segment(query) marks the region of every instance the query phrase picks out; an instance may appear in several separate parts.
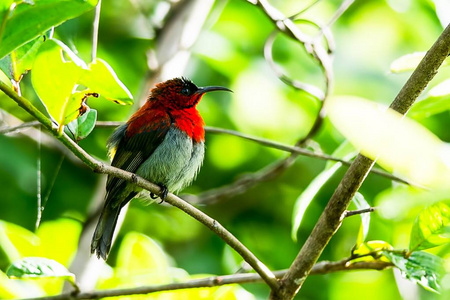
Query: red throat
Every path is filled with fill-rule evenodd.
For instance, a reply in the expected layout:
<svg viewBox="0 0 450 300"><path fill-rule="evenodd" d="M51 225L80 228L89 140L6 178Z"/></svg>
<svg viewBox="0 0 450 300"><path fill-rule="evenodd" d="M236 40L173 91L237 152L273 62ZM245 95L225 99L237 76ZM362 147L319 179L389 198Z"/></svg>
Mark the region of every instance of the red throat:
<svg viewBox="0 0 450 300"><path fill-rule="evenodd" d="M203 142L205 134L204 129L204 121L195 107L193 107L188 109L171 111L170 114L173 121L178 128L184 132L189 136L196 142Z"/></svg>
<svg viewBox="0 0 450 300"><path fill-rule="evenodd" d="M195 107L179 110L171 110L169 111L159 106L152 105L152 102L146 102L130 119L127 134L129 136L140 133L147 130L156 130L160 127L170 126L171 123L184 132L196 142L200 142L204 141L204 121Z"/></svg>

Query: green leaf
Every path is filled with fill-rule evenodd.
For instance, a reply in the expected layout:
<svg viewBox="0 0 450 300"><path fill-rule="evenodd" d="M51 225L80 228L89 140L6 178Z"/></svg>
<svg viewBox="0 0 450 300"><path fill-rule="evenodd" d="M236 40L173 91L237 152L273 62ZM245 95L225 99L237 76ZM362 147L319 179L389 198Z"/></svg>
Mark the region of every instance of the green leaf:
<svg viewBox="0 0 450 300"><path fill-rule="evenodd" d="M425 56L426 52L415 52L413 53L404 55L397 59L392 62L390 67L390 71L393 73L401 73L415 70L418 65L423 58ZM450 59L448 58L444 61L443 66L447 66L450 65Z"/></svg>
<svg viewBox="0 0 450 300"><path fill-rule="evenodd" d="M32 279L41 278L62 278L67 280L74 284L75 280L75 275L67 270L63 265L53 260L47 258L39 257L27 257L15 262L7 269L6 273L8 277L15 279L19 279L28 278Z"/></svg>
<svg viewBox="0 0 450 300"><path fill-rule="evenodd" d="M411 117L418 118L424 118L446 111L450 110L450 79L447 79L434 87L430 90L425 98L415 103L411 109L408 113Z"/></svg>
<svg viewBox="0 0 450 300"><path fill-rule="evenodd" d="M398 253L385 251L383 253L401 272L404 277L420 285L426 289L433 292L439 293L440 285L440 280L444 272L443 260L439 257L429 253L420 251L414 252L407 258L402 253Z"/></svg>
<svg viewBox="0 0 450 300"><path fill-rule="evenodd" d="M405 118L400 114L392 110L370 101L355 97L348 96L329 99L329 117L333 124L356 148L360 148L362 153L372 159L377 159L378 164L391 171L395 171L415 182L430 187L442 187L447 185L450 180L450 164L448 163L450 155L450 148L448 144L444 143L426 128L411 119Z"/></svg>
<svg viewBox="0 0 450 300"><path fill-rule="evenodd" d="M364 214L360 214L361 220L361 225L357 238L356 244L358 245L362 243L363 243L367 236L369 230L370 220L370 213L362 213ZM353 198L353 202L358 210L369 208L370 208L370 206L361 193L357 192Z"/></svg>
<svg viewBox="0 0 450 300"><path fill-rule="evenodd" d="M33 40L18 48L14 51L0 60L0 68L9 78L13 79L17 82L21 80L22 75L31 69L35 56L40 46L44 41L44 37L40 36Z"/></svg>
<svg viewBox="0 0 450 300"><path fill-rule="evenodd" d="M439 202L432 205L423 210L417 217L414 223L411 231L409 248L411 252L413 251L426 249L438 246L450 242L449 230L450 226L450 206L448 201L446 202Z"/></svg>
<svg viewBox="0 0 450 300"><path fill-rule="evenodd" d="M77 142L87 137L92 131L95 127L96 122L97 118L97 110L88 108L87 112L73 121L69 123L66 127L69 135Z"/></svg>
<svg viewBox="0 0 450 300"><path fill-rule="evenodd" d="M110 101L112 101L122 105L129 105L133 103L133 98L130 92L126 87L119 79L110 65L102 59L97 58L95 62L89 64L88 69L84 73L80 80L80 83L88 87L91 91L96 93Z"/></svg>
<svg viewBox="0 0 450 300"><path fill-rule="evenodd" d="M25 4L20 4L7 19L0 39L1 48L0 49L0 59L6 55L27 42L35 38L52 27L59 25L65 21L76 17L94 8L98 1L96 0L47 0L45 1L36 1L33 5Z"/></svg>
<svg viewBox="0 0 450 300"><path fill-rule="evenodd" d="M66 118L67 114L73 112L75 107L81 109L83 97L77 93L78 99L73 99L72 94L76 87L85 65L74 53L58 40L50 39L41 45L34 61L31 80L34 88L39 97L54 120L60 125L61 130L62 126L78 117L73 115L73 119ZM63 52L68 57L67 61L64 57Z"/></svg>

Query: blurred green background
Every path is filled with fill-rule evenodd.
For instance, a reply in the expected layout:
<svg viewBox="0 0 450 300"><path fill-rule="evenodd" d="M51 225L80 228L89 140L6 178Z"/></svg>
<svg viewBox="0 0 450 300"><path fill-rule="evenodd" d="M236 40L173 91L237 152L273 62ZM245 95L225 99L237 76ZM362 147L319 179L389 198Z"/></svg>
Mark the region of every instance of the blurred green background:
<svg viewBox="0 0 450 300"><path fill-rule="evenodd" d="M233 89L233 94L218 93L206 96L198 107L207 125L231 129L292 145L308 132L316 115L318 106L317 101L281 82L264 59L263 46L274 25L259 8L245 1L231 0L215 2L201 33L192 48L192 54L184 74L199 85L221 85ZM444 13L438 19L434 0L387 0L383 1L356 1L331 27L337 45L334 58L335 95L357 95L386 105L392 101L411 73L391 74L390 65L396 58L409 53L428 50L444 28ZM65 218L80 224L78 232L91 211L94 200L101 200L104 190L104 176L96 174L58 147L58 141L28 129L22 134L0 135L0 174L1 200L0 219L20 226L34 232L37 215L38 175L41 181L42 197L46 201L41 224ZM295 201L313 179L324 169L326 161L300 156L292 167L269 181L258 184L239 195L200 205L201 209L228 229L273 270L288 268L306 239L345 171L341 169L320 191L308 209L295 242L291 239L292 213ZM106 60L135 97L136 106L123 106L95 99L89 100L89 106L98 110L99 121L126 121L147 93L145 86L149 73L146 53L157 44L158 22L164 4L159 1L110 0L102 3L97 56ZM135 200L131 204L108 262L111 266L116 266L119 246L126 234L133 231L143 233L157 242L170 258L170 263L192 274L227 274L235 272L240 266L223 241L201 224L177 209L166 205L149 205ZM196 194L230 183L288 155L282 152L231 136L206 133L206 160L197 180L182 193ZM383 206L398 213L373 213L368 240L383 240L400 249L408 247L408 235L417 212L425 205L419 193L377 175L369 175L360 191L372 206ZM392 270L347 272L309 277L296 299L402 299ZM317 64L308 57L300 45L281 35L276 40L272 55L290 77L323 87L323 78ZM56 27L55 35L88 62L90 58L93 11ZM320 260L339 260L349 256L360 226L360 217L347 218L323 253ZM105 142L113 129L98 127L79 145L96 158L107 161ZM448 109L428 117L415 119L445 142L450 142L450 121ZM331 154L345 139L326 119L313 141L325 153ZM321 1L301 16L324 25L333 15L342 1ZM307 7L307 2L286 0L271 2L288 17ZM32 120L11 100L0 94L1 108L25 120ZM266 298L270 290L263 284L246 284L242 286L260 299ZM413 299L439 299L439 296L414 286ZM25 96L36 101L27 74L22 81L22 91ZM437 85L450 75L450 69L441 70L430 86ZM436 249L435 253L448 258L449 246ZM55 239L66 236L65 227L53 233ZM0 263L3 272L9 263L4 254Z"/></svg>

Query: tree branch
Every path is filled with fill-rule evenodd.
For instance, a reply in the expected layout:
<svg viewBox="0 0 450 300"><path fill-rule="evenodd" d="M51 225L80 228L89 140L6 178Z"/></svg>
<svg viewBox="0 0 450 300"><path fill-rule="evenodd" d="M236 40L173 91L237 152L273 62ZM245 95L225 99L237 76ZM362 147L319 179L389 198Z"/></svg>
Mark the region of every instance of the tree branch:
<svg viewBox="0 0 450 300"><path fill-rule="evenodd" d="M350 211L346 210L344 216L344 218L365 213L370 213L375 211L375 209L374 207L370 207L368 208L357 210L352 210Z"/></svg>
<svg viewBox="0 0 450 300"><path fill-rule="evenodd" d="M327 160L341 162L343 165L350 166L352 162L336 157L327 154L310 151L297 146L293 146L262 138L232 130L209 126L205 126L205 131L209 133L218 134L227 134L251 141L264 146L291 153L299 154L303 156L311 157L323 160ZM370 172L400 183L423 188L423 187L415 183L378 169L372 169ZM14 133L26 128L39 126L41 124L37 121L32 121L30 122L26 122L17 126L0 128L0 134L7 134ZM214 198L206 197L203 200L203 196L189 196L192 201L197 203L204 202L209 202L220 197L223 194L228 194L228 189L223 192L218 192L218 188L214 190ZM97 121L96 127L116 127L124 124L124 122L118 121Z"/></svg>
<svg viewBox="0 0 450 300"><path fill-rule="evenodd" d="M157 292L196 288L214 287L232 284L254 283L263 281L258 273L238 273L236 274L219 276L215 276L204 278L191 280L184 282L145 286L132 288L112 289L88 292L82 292L77 294L67 293L54 296L43 297L24 299L22 300L55 300L78 299L97 299L107 297L137 295L143 295ZM342 259L344 260L334 262L326 261L319 262L311 270L311 275L319 275L328 274L341 271L362 270L382 270L393 267L391 263L378 260L371 261L349 262L349 259ZM280 278L286 274L287 270L274 271L275 277Z"/></svg>
<svg viewBox="0 0 450 300"><path fill-rule="evenodd" d="M58 131L58 126L54 124L25 98L18 95L4 83L0 81L0 89L35 118L72 152L89 167L95 172L114 176L132 182L138 186L156 194L160 194L160 187L134 174L105 164L96 160L81 148L64 133L60 134ZM171 193L169 193L165 201L170 204L182 210L206 226L215 233L242 256L245 261L255 270L272 289L278 288L278 283L275 277L267 267L233 235L229 232L218 222L180 198Z"/></svg>
<svg viewBox="0 0 450 300"><path fill-rule="evenodd" d="M288 300L293 298L297 293L327 244L341 224L345 211L353 197L360 187L374 164L374 160L368 158L359 154L346 173L331 198L329 202L310 235L286 274L280 281L280 289L272 292L270 299L275 300ZM400 113L405 114L436 73L438 69L444 60L450 53L450 24L435 42L401 90L393 102L390 107Z"/></svg>

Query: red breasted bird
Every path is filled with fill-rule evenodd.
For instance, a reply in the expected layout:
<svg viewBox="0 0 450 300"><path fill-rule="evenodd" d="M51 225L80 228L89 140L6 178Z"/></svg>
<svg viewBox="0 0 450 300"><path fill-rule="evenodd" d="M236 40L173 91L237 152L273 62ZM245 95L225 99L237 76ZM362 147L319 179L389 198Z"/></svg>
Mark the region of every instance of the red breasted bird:
<svg viewBox="0 0 450 300"><path fill-rule="evenodd" d="M202 164L204 156L204 121L195 107L206 92L222 90L232 91L226 88L218 86L198 87L192 82L185 78L176 78L158 84L151 90L147 102L129 119L127 123L118 127L108 140L109 153L112 158L111 165L136 174L160 186L162 190L161 197L162 201L167 195L168 191L175 192L190 184L196 176ZM129 182L112 176L108 176L106 187L105 203L92 239L91 252L106 260L110 250L114 231L121 208L139 193L142 189ZM153 194L149 194L154 199L158 198Z"/></svg>

